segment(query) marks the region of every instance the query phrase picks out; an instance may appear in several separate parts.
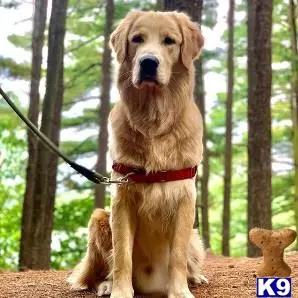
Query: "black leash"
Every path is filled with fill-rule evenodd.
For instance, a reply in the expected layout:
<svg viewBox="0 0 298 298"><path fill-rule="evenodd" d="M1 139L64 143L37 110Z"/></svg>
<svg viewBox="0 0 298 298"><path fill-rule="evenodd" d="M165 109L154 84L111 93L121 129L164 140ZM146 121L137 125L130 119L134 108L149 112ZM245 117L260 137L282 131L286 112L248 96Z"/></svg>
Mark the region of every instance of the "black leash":
<svg viewBox="0 0 298 298"><path fill-rule="evenodd" d="M47 148L56 154L60 157L74 169L89 180L97 184L107 184L105 185L114 184L119 184L128 183L128 177L124 176L116 180L113 180L87 168L72 161L60 151L56 145L46 136L26 117L21 112L9 97L3 90L0 85L0 93L3 98L12 109L18 116L27 126L42 142Z"/></svg>

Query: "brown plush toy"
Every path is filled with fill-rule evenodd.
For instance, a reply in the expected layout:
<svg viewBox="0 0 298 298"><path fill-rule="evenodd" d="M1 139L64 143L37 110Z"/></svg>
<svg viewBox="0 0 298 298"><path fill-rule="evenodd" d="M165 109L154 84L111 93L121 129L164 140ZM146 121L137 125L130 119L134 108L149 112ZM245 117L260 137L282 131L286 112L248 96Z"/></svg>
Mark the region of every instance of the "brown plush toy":
<svg viewBox="0 0 298 298"><path fill-rule="evenodd" d="M291 270L289 266L285 263L284 258L284 249L290 245L295 239L297 234L294 230L288 229L284 229L277 231L266 230L266 229L255 228L249 231L249 236L250 240L263 251L263 255L264 259L257 271L257 275L260 277L270 276L279 277L285 277L290 276Z"/></svg>

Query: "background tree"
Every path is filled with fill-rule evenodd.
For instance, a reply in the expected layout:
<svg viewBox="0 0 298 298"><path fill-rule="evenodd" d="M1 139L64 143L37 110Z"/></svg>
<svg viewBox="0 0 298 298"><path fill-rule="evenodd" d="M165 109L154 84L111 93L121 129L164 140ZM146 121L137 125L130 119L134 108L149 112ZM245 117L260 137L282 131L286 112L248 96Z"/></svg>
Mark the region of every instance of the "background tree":
<svg viewBox="0 0 298 298"><path fill-rule="evenodd" d="M28 118L38 127L38 122L40 99L39 91L42 67L42 51L44 43L44 34L46 22L48 0L36 0L34 3L34 16L33 21L32 44L31 80L30 87L29 103ZM36 174L37 148L37 140L34 134L33 135L29 129L28 132L28 160L26 178L26 189L24 197L22 220L19 264L20 270L25 269L30 267L31 259L31 235L32 219L33 197L35 184Z"/></svg>
<svg viewBox="0 0 298 298"><path fill-rule="evenodd" d="M101 92L99 110L99 126L98 149L97 147L98 154L96 166L96 171L99 173L107 173L106 165L108 146L108 118L110 110L110 103L111 75L111 50L109 46L109 40L112 30L114 15L114 4L113 0L106 0L106 11L104 35L104 46L102 63L102 67L101 71L102 77L100 92ZM97 207L104 208L105 204L105 185L95 185L95 206Z"/></svg>
<svg viewBox="0 0 298 298"><path fill-rule="evenodd" d="M191 17L191 13L194 14L200 14L202 7L203 6L199 6L202 4L202 1L193 1L173 0L164 0L164 10L169 11L175 10L180 11L182 11L190 15Z"/></svg>
<svg viewBox="0 0 298 298"><path fill-rule="evenodd" d="M272 19L272 1L253 0L248 2L248 50L247 54L248 58L248 230L254 227L266 228L270 229L272 227L271 218L271 121L271 82L272 78L271 63L271 41ZM256 256L260 253L255 246L248 241L248 257Z"/></svg>
<svg viewBox="0 0 298 298"><path fill-rule="evenodd" d="M203 128L203 149L202 174L198 182L201 184L200 198L197 194L196 203L196 213L194 226L199 229L199 210L201 210L201 226L202 234L204 241L206 247L210 247L209 225L208 208L208 191L209 169L209 165L207 143L207 136L205 110L205 105L204 82L203 61L201 56L199 60L195 61L195 67L196 71L195 75L195 87L194 92L195 100L200 110L202 116ZM199 1L194 1L192 10L190 6L186 12L189 14L193 21L197 22L201 28L202 22L203 4L203 0L197 0Z"/></svg>
<svg viewBox="0 0 298 298"><path fill-rule="evenodd" d="M38 174L35 181L35 187L33 211L32 231L32 245L31 249L32 257L30 268L35 269L50 269L51 238L56 187L57 156L52 153L40 142L38 145L37 170ZM41 131L58 145L61 113L63 98L63 71L64 41L66 20L67 4L67 0L54 0L52 3L52 10L49 29L46 91L43 103L43 107L41 125Z"/></svg>
<svg viewBox="0 0 298 298"><path fill-rule="evenodd" d="M232 117L233 97L234 73L234 6L234 0L229 0L228 25L228 56L227 60L228 72L227 89L226 112L226 132L224 164L224 192L223 213L222 236L222 254L226 256L230 256L230 246L229 242L230 238L230 211L231 189L232 167L232 141L233 121Z"/></svg>
<svg viewBox="0 0 298 298"><path fill-rule="evenodd" d="M296 9L297 5L294 0L289 0L289 23L291 35L291 40L292 62L292 69L291 92L291 107L292 111L293 133L293 141L294 163L294 206L295 214L296 228L298 231L298 62L297 39L297 23ZM296 245L298 249L298 241L296 241Z"/></svg>

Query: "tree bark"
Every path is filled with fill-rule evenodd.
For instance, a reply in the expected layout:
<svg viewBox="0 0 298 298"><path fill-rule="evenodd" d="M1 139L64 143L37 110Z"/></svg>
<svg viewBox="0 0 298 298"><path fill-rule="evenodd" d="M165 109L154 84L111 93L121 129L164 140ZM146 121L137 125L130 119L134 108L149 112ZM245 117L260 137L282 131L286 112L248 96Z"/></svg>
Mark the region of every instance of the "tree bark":
<svg viewBox="0 0 298 298"><path fill-rule="evenodd" d="M42 51L44 43L44 34L46 21L48 1L46 0L36 0L34 6L33 28L32 37L32 44L31 79L30 88L28 117L34 125L38 125L38 120L40 99L39 88L41 76L42 62ZM22 214L21 235L19 261L19 270L25 270L30 267L31 259L31 231L32 219L33 197L35 184L37 153L37 140L34 134L29 130L27 131L28 149L28 161L26 173L26 188L24 198Z"/></svg>
<svg viewBox="0 0 298 298"><path fill-rule="evenodd" d="M201 226L203 240L206 248L210 248L210 241L209 218L209 211L208 213L209 205L209 193L208 189L209 179L209 154L207 146L207 135L206 120L205 113L206 115L205 106L205 95L203 77L204 71L203 73L203 68L202 57L200 60L196 61L195 65L196 69L196 74L195 99L196 101L202 116L203 132L204 132L203 137L203 152L202 171L202 175L200 180L201 184L201 218L202 228ZM198 197L197 200L198 203ZM198 210L195 211L198 212Z"/></svg>
<svg viewBox="0 0 298 298"><path fill-rule="evenodd" d="M202 228L202 235L206 247L209 248L210 246L209 220L208 211L208 193L209 171L209 161L207 145L206 125L205 114L205 99L203 77L204 74L203 69L203 65L202 58L201 58L195 62L196 73L195 82L195 91L194 89L195 100L199 108L202 115L204 136L203 134L203 147L204 153L202 165L203 166L202 175L200 180L201 186L201 206ZM171 10L175 10L182 11L186 13L191 17L194 22L201 24L202 22L203 0L186 1L180 0L164 0L164 10L170 11ZM195 220L194 227L198 228L199 224L198 207L198 198L197 196L196 207L196 215Z"/></svg>
<svg viewBox="0 0 298 298"><path fill-rule="evenodd" d="M248 2L248 232L252 227L257 227L271 229L272 225L271 220L272 213L271 212L271 110L270 106L272 73L271 64L271 42L272 20L272 0L252 0ZM258 256L260 252L248 239L248 257Z"/></svg>
<svg viewBox="0 0 298 298"><path fill-rule="evenodd" d="M104 34L104 46L102 66L101 74L102 74L101 88L101 92L99 110L99 125L98 148L98 156L96 166L96 171L104 174L106 173L106 169L108 145L108 118L110 110L110 99L111 77L111 50L109 46L109 38L112 31L114 15L114 0L107 0L106 5L106 20ZM100 208L104 208L105 204L105 192L106 186L101 184L95 186L95 207Z"/></svg>
<svg viewBox="0 0 298 298"><path fill-rule="evenodd" d="M46 263L50 265L50 259L51 245L54 215L54 210L56 193L57 183L57 177L58 165L59 157L54 153L50 152L50 162L48 170L48 192L47 190L48 198L46 208L47 211L50 215L45 223L45 234L42 251L48 251ZM64 64L62 60L62 66L61 66L58 81L57 99L56 100L53 121L52 133L51 138L54 143L59 147L61 124L62 110L63 106L64 84Z"/></svg>
<svg viewBox="0 0 298 298"><path fill-rule="evenodd" d="M225 257L230 255L230 247L229 243L230 239L230 211L231 193L232 171L232 124L233 120L232 118L233 96L234 74L234 4L234 0L229 0L228 27L228 57L227 61L228 73L227 94L226 109L226 136L225 145L224 168L224 194L223 215L222 238L222 253Z"/></svg>
<svg viewBox="0 0 298 298"><path fill-rule="evenodd" d="M164 10L167 11L171 11L175 10L184 12L191 16L193 20L201 24L202 11L203 5L203 0L195 0L191 1L179 0L164 0Z"/></svg>
<svg viewBox="0 0 298 298"><path fill-rule="evenodd" d="M202 228L202 236L204 240L205 245L209 248L209 230L208 207L208 177L210 177L205 175L209 169L208 158L206 158L208 153L206 146L206 137L205 130L206 132L205 117L204 88L203 77L203 71L202 58L198 59L200 60L195 61L195 80L194 97L202 115L203 131L204 131L203 138L203 154L204 156L202 164L203 168L202 175L203 176L199 179L201 187L201 204L199 204L200 198L197 194L196 203L196 209L194 227L195 228L199 229L200 224L199 217L199 208L201 208ZM177 10L186 12L190 16L193 21L198 23L201 27L203 4L203 0L197 0L190 3L186 3L182 1L176 1Z"/></svg>
<svg viewBox="0 0 298 298"><path fill-rule="evenodd" d="M50 269L51 237L56 184L55 180L57 168L57 159L42 143L38 143L37 174L35 184L33 218L32 231L32 248L31 246L32 258L31 269ZM61 111L63 92L62 84L63 76L64 41L66 20L67 4L68 0L53 0L49 30L48 47L47 75L46 82L46 92L43 104L43 109L41 127L41 131L50 138L57 144L59 136Z"/></svg>
<svg viewBox="0 0 298 298"><path fill-rule="evenodd" d="M291 39L292 61L292 69L291 92L292 96L291 97L292 116L293 136L293 142L294 164L294 205L295 219L296 229L298 232L298 62L297 39L297 26L296 22L297 18L296 13L296 5L294 0L289 0L289 23L291 34ZM296 247L298 250L298 240L296 243Z"/></svg>

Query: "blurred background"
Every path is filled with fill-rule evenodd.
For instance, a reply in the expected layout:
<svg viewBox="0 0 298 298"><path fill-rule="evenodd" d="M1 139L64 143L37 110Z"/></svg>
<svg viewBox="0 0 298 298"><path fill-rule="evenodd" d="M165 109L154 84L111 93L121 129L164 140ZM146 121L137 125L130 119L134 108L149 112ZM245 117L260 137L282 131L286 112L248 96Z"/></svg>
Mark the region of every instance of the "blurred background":
<svg viewBox="0 0 298 298"><path fill-rule="evenodd" d="M297 1L293 0L234 0L195 0L191 1L145 0L138 1L128 0L38 0L34 1L0 0L0 70L1 86L28 117L72 159L83 165L108 175L111 169L111 162L107 154L108 135L107 118L110 109L119 98L115 83L114 63L108 44L110 33L129 10L180 10L188 13L201 27L205 41L204 50L200 60L195 65L197 71L195 97L204 119L204 160L200 167L197 183L198 192L196 226L200 231L206 246L215 254L238 256L255 256L259 253L247 240L247 230L254 226L269 228L298 227L298 138L297 41ZM21 270L31 269L72 268L86 251L87 222L94 207L109 208L111 193L110 187L96 186L79 175L40 144L4 102L0 99L0 269Z"/></svg>

